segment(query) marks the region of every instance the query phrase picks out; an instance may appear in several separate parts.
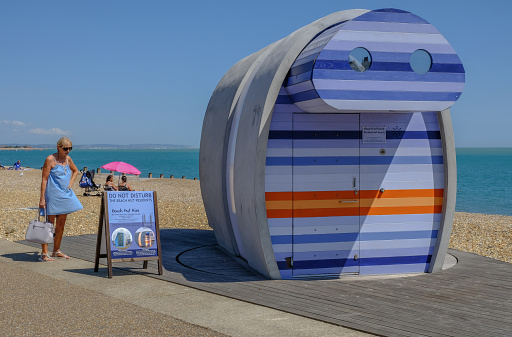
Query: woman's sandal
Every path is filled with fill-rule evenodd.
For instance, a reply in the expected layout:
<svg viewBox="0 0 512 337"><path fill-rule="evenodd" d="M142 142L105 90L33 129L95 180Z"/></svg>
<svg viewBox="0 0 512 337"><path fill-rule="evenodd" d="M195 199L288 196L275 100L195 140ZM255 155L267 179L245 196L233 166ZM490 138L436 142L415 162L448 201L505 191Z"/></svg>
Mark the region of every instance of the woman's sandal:
<svg viewBox="0 0 512 337"><path fill-rule="evenodd" d="M69 256L68 256L60 251L60 250L56 251L53 251L52 257L55 258L69 259Z"/></svg>
<svg viewBox="0 0 512 337"><path fill-rule="evenodd" d="M44 262L54 261L54 258L49 255L48 253L44 254L42 253L39 258L39 261Z"/></svg>

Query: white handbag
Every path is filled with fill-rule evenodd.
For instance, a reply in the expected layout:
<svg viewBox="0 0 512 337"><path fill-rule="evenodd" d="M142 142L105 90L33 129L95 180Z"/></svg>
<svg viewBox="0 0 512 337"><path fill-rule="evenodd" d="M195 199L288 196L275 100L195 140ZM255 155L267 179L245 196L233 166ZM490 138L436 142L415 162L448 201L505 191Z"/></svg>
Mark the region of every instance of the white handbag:
<svg viewBox="0 0 512 337"><path fill-rule="evenodd" d="M36 243L45 244L52 243L54 236L54 227L53 223L48 222L46 212L44 208L44 222L39 220L41 216L38 209L38 217L34 220L30 221L28 228L26 233L25 240Z"/></svg>

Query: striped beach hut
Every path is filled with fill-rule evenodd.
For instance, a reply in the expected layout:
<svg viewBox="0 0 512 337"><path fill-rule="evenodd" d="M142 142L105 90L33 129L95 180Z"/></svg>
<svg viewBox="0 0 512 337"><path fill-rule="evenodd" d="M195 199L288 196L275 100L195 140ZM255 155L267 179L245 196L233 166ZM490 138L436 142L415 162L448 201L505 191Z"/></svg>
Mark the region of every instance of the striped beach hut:
<svg viewBox="0 0 512 337"><path fill-rule="evenodd" d="M460 59L445 38L428 22L412 13L395 9L341 11L318 20L236 63L222 78L211 97L204 119L200 152L200 182L207 217L220 246L259 273L271 279L288 279L306 277L338 277L344 274L389 274L434 272L441 269L446 254L454 216L456 189L455 147L449 109L463 91L465 75Z"/></svg>

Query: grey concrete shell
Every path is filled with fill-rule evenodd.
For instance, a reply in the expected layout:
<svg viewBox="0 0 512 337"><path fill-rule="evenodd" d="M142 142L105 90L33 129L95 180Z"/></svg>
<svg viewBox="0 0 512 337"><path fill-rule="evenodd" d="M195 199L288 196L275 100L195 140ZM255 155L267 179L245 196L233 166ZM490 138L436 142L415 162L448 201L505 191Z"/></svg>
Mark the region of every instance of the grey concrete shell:
<svg viewBox="0 0 512 337"><path fill-rule="evenodd" d="M337 12L316 21L296 31L285 38L241 60L230 69L221 80L213 93L205 114L200 145L200 174L201 190L209 223L214 230L219 245L234 255L241 256L252 269L269 278L279 279L280 275L275 259L271 244L267 221L264 184L267 143L272 110L282 84L291 66L306 45L318 34L327 28L342 21L349 20L368 12L369 10L358 9ZM233 184L236 218L240 227L243 228L238 239L242 241L237 243L230 216L226 176L230 132L237 107L241 110L238 117L234 153ZM239 247L244 247L244 251L240 252Z"/></svg>
<svg viewBox="0 0 512 337"><path fill-rule="evenodd" d="M296 31L282 40L276 42L236 63L223 77L212 95L204 117L200 149L200 179L202 196L209 224L214 230L218 244L229 253L245 260L248 266L269 279L280 279L281 275L275 257L269 231L265 201L265 168L269 130L274 106L282 85L292 65L301 52L319 33L340 22L353 19L370 11L360 9L337 12L314 22ZM456 172L454 139L449 109L438 113L443 145L445 184L445 195L441 223L428 272L433 272L441 269L446 253L452 226L455 207L456 183Z"/></svg>

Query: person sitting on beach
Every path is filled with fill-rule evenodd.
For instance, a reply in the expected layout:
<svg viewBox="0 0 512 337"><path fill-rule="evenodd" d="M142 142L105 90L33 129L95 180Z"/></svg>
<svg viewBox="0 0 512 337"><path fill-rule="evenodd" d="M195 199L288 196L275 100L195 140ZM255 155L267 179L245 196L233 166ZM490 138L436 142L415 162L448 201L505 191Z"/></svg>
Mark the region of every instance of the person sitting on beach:
<svg viewBox="0 0 512 337"><path fill-rule="evenodd" d="M21 170L20 161L19 159L17 162L13 164L13 169L16 170Z"/></svg>
<svg viewBox="0 0 512 337"><path fill-rule="evenodd" d="M106 182L104 186L104 190L106 191L110 191L114 190L117 191L118 189L115 185L113 181L113 175L108 175L106 179Z"/></svg>
<svg viewBox="0 0 512 337"><path fill-rule="evenodd" d="M121 178L122 181L121 182L119 185L119 191L134 191L134 190L127 181L127 177L123 175Z"/></svg>

